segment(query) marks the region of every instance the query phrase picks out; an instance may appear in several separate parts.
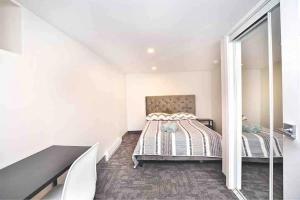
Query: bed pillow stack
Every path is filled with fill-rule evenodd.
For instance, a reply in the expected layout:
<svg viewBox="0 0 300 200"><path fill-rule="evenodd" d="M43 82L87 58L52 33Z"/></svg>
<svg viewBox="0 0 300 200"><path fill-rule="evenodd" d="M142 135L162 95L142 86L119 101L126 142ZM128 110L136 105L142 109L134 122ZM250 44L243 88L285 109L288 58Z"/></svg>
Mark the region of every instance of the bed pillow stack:
<svg viewBox="0 0 300 200"><path fill-rule="evenodd" d="M151 121L158 120L167 121L184 120L192 119L196 119L198 118L194 115L189 113L180 112L180 113L169 114L165 113L153 113L149 114L146 118L146 120Z"/></svg>
<svg viewBox="0 0 300 200"><path fill-rule="evenodd" d="M171 115L171 120L183 120L192 119L196 119L198 118L194 115L190 113L187 113L181 112L179 113L175 113Z"/></svg>
<svg viewBox="0 0 300 200"><path fill-rule="evenodd" d="M170 114L164 113L153 113L149 114L146 118L147 121L164 120L170 120Z"/></svg>

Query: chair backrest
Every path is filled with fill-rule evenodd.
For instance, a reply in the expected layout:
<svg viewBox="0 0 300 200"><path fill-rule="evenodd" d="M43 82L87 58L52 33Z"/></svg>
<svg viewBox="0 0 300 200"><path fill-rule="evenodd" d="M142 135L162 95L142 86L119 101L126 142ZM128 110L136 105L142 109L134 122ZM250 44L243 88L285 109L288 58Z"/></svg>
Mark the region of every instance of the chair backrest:
<svg viewBox="0 0 300 200"><path fill-rule="evenodd" d="M91 200L94 198L96 186L97 177L97 173L96 169L98 149L99 144L97 143L89 149L77 159L75 161L70 168L67 175L64 185L61 200Z"/></svg>

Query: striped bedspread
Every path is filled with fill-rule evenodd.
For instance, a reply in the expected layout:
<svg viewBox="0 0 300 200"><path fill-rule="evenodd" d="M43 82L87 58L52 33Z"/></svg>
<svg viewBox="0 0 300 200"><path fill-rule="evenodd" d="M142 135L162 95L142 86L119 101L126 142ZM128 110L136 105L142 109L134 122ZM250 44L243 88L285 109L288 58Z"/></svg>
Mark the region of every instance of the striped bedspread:
<svg viewBox="0 0 300 200"><path fill-rule="evenodd" d="M260 133L251 133L243 132L242 137L242 155L243 157L254 158L269 158L270 143L269 130L264 128L263 129ZM273 145L273 153L274 157L282 157L283 135L275 131L274 130Z"/></svg>
<svg viewBox="0 0 300 200"><path fill-rule="evenodd" d="M217 157L221 158L222 154L221 141L221 135L197 121L197 120L190 119L188 120L183 120L171 121L176 123L178 128L175 133L166 133L161 131L161 126L169 121L147 121L147 122L142 132L132 157L136 168L138 162L136 156L140 155L165 156L188 156L186 157L194 156L213 157Z"/></svg>

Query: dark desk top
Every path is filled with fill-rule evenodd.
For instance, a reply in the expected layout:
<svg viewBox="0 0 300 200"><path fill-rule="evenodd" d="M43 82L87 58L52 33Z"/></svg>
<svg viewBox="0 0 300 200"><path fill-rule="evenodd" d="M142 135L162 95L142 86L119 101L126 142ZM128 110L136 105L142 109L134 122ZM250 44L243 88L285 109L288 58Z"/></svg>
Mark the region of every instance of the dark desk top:
<svg viewBox="0 0 300 200"><path fill-rule="evenodd" d="M50 146L50 147L26 158L15 163L0 170L0 199L27 199L31 198L39 192L48 185L53 182L68 169L75 160L89 148L84 146Z"/></svg>

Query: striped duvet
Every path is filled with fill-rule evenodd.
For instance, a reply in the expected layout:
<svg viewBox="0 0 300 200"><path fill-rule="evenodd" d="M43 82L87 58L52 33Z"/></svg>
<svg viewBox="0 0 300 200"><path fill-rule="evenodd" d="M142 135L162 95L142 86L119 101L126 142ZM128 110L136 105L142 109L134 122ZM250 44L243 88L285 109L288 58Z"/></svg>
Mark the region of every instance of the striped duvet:
<svg viewBox="0 0 300 200"><path fill-rule="evenodd" d="M269 158L270 143L269 130L265 128L263 128L263 130L259 133L251 133L243 132L242 137L242 155L243 157L252 158ZM273 156L276 157L282 157L282 155L283 135L275 131L274 130L273 145Z"/></svg>
<svg viewBox="0 0 300 200"><path fill-rule="evenodd" d="M169 121L147 121L147 122L143 130L136 147L132 157L136 168L138 163L137 156L141 155L164 156L175 156L188 157L195 156L208 157L212 157L221 158L222 154L221 143L221 135L197 121L198 120L191 119L187 120L183 120L171 121L176 123L178 128L175 133L169 133L161 132L161 125Z"/></svg>

